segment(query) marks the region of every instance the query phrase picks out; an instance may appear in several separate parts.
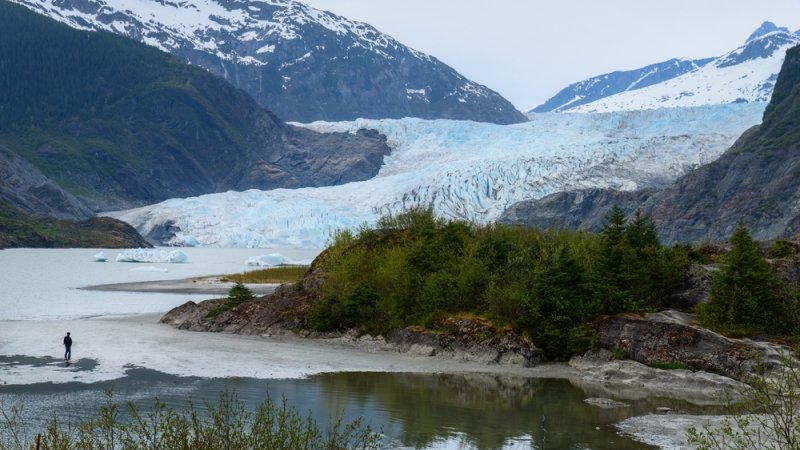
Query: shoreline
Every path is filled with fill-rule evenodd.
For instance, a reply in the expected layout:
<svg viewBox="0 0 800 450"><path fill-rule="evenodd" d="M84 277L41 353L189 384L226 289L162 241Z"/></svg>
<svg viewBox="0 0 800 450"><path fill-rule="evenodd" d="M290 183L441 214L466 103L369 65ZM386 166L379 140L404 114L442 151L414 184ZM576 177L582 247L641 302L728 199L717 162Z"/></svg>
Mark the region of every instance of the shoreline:
<svg viewBox="0 0 800 450"><path fill-rule="evenodd" d="M85 286L78 288L83 290L113 292L156 293L198 295L227 295L230 288L234 286L235 282L221 282L223 275L195 277L171 280L159 280L105 284ZM257 283L259 284L245 284L256 296L272 294L280 284Z"/></svg>
<svg viewBox="0 0 800 450"><path fill-rule="evenodd" d="M648 397L664 397L682 400L701 405L722 404L721 390L733 391L742 386L740 382L724 376L700 371L655 369L631 360L607 361L581 357L574 358L568 363L541 363L529 368L514 364L488 364L484 362L461 360L444 356L431 356L400 351L394 346L388 345L383 337L344 335L333 337L306 337L286 331L258 336L229 333L178 330L171 325L159 323L165 312L117 317L108 316L92 319L116 321L135 324L152 323L174 331L202 336L226 336L234 339L255 340L303 347L326 348L335 353L342 351L354 356L378 355L399 360L377 368L366 368L370 371L442 373L486 373L538 378L566 379L588 392L609 397L632 400ZM217 295L226 293L232 283L218 281L221 276L205 276L173 280L165 280L98 285L82 288L99 291L156 292ZM247 284L258 296L272 293L280 284ZM349 371L332 363L328 370L312 371L302 376L316 373ZM399 368L394 364L408 364L409 371ZM305 364L310 370L313 365Z"/></svg>
<svg viewBox="0 0 800 450"><path fill-rule="evenodd" d="M180 330L159 322L162 312L58 321L0 321L0 325L6 332L0 342L0 355L30 356L33 361L9 367L0 363L0 386L17 386L44 383L93 383L125 379L129 369L145 368L180 377L221 378L300 379L323 373L367 372L448 374L470 376L486 374L514 378L564 379L581 389L588 398L622 401L646 398L676 399L703 406L721 404L720 386L734 381L720 376L691 371L654 369L632 361L614 361L599 364L590 360L582 363L546 363L527 368L519 365L502 365L418 355L383 349L375 339L361 340L346 336L335 338L308 338L292 334L268 335L246 335ZM632 434L630 424L617 424L618 431L639 441L670 449L684 449L685 426L665 427L659 422L670 419L668 414L634 423L638 432ZM73 367L65 367L60 363L37 364L37 360L57 358L63 350L59 335L53 331L70 330L75 338ZM703 416L687 416L701 424Z"/></svg>

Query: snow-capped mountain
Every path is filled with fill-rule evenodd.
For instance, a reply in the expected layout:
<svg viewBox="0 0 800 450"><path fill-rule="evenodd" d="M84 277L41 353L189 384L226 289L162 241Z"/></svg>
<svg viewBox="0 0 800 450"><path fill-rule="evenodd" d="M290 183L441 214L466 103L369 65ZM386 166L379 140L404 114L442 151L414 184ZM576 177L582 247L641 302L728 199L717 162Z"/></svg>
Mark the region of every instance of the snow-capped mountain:
<svg viewBox="0 0 800 450"><path fill-rule="evenodd" d="M284 120L348 120L360 117L385 118L415 117L460 119L501 123L518 123L526 120L525 116L497 93L464 77L437 59L412 49L367 24L354 21L289 0L11 0L79 29L111 31L150 44L221 76L249 93L262 105L272 110Z"/></svg>
<svg viewBox="0 0 800 450"><path fill-rule="evenodd" d="M386 135L392 151L377 176L369 180L332 187L233 192L166 201L156 205L108 214L134 225L143 235L163 236L163 230L172 230L166 244L232 247L323 247L333 232L374 223L381 215L400 212L414 206L431 206L438 215L484 223L495 220L506 207L523 199L539 198L554 192L593 187L608 187L625 190L665 185L690 169L709 162L725 151L744 130L760 122L765 104L755 103L600 114L539 114L529 123L506 126L461 121L408 119L396 120L362 120L334 123L318 122L306 126L318 131L349 131L371 127Z"/></svg>
<svg viewBox="0 0 800 450"><path fill-rule="evenodd" d="M635 70L609 73L575 83L567 87L543 104L533 109L530 113L552 112L605 112L673 107L685 107L728 103L765 102L769 100L778 73L787 50L800 43L800 31L793 33L770 22L764 22L747 40L744 45L720 57L696 60L674 59Z"/></svg>

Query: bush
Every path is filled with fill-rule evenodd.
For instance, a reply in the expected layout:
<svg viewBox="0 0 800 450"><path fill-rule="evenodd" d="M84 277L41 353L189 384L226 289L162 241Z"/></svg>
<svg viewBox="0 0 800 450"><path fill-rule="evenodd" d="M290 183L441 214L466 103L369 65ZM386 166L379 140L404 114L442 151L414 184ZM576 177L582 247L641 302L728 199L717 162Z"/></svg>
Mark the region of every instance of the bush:
<svg viewBox="0 0 800 450"><path fill-rule="evenodd" d="M123 448L127 450L172 449L213 450L224 449L325 450L380 449L380 433L363 424L362 418L346 423L340 417L325 431L310 415L303 416L287 405L286 400L276 405L269 397L253 411L247 410L234 394L227 391L222 392L216 405L208 405L204 411L199 411L193 406L187 411L179 412L157 401L150 412L141 412L130 402L125 409L111 402L110 396L108 403L99 409L97 417L76 424L65 423L55 414L41 434L41 447L24 441L14 412L8 413L0 407L0 418L5 418L5 428L9 429L10 442L0 441L0 450L24 448L39 448L45 450L98 449Z"/></svg>
<svg viewBox="0 0 800 450"><path fill-rule="evenodd" d="M252 291L246 286L240 282L238 282L229 289L228 296L222 304L208 312L207 318L213 318L247 301L254 299L255 297Z"/></svg>
<svg viewBox="0 0 800 450"><path fill-rule="evenodd" d="M753 376L748 383L748 387L738 394L745 400L737 402L728 401L728 409L733 414L723 420L722 424L716 427L705 427L701 430L692 426L688 431L689 443L702 450L748 450L755 449L778 450L800 450L800 369L795 360L783 354L779 359L780 364L770 376L763 375Z"/></svg>

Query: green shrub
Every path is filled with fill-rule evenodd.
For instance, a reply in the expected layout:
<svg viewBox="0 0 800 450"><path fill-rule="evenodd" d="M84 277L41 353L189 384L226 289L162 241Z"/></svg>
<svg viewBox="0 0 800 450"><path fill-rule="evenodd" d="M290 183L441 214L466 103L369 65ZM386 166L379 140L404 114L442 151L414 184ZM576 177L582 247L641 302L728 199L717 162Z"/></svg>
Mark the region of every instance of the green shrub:
<svg viewBox="0 0 800 450"><path fill-rule="evenodd" d="M794 248L790 242L782 240L778 240L769 249L766 254L767 257L773 259L789 258L794 256Z"/></svg>
<svg viewBox="0 0 800 450"><path fill-rule="evenodd" d="M207 318L213 318L247 301L254 299L255 297L252 291L246 286L240 282L238 282L229 289L228 296L219 306L209 311Z"/></svg>
<svg viewBox="0 0 800 450"><path fill-rule="evenodd" d="M226 390L221 393L216 404L209 404L203 412L192 406L186 411L177 411L156 400L154 407L148 412L139 411L131 402L124 408L110 400L98 410L97 416L78 423L65 422L55 414L41 433L41 446L23 441L19 423L13 409L9 414L0 407L0 417L5 419L4 428L11 431L4 436L11 436L10 442L0 441L0 450L24 448L39 448L43 450L104 449L122 448L128 450L171 449L213 450L222 449L321 450L379 449L381 444L381 434L363 423L360 418L348 423L337 417L330 427L324 428L309 415L305 417L285 402L276 405L269 397L251 412L234 394Z"/></svg>

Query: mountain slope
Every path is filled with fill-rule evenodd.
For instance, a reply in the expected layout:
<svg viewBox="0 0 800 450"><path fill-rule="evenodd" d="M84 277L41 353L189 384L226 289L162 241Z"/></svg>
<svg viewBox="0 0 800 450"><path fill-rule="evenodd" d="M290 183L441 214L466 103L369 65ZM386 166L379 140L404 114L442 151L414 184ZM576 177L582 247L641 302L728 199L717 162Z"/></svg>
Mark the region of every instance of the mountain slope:
<svg viewBox="0 0 800 450"><path fill-rule="evenodd" d="M762 124L744 132L736 143L716 160L688 173L669 186L657 192L652 191L620 192L609 190L582 190L561 193L515 204L504 213L500 220L530 226L566 226L596 230L601 226L611 205L618 202L629 212L639 208L655 218L661 241L669 244L726 241L742 220L755 238L763 240L792 237L800 232L800 45L788 51L776 83L771 101L765 110Z"/></svg>
<svg viewBox="0 0 800 450"><path fill-rule="evenodd" d="M428 121L412 119L309 124L314 130L347 131L371 127L386 135L392 151L376 178L332 187L233 192L183 199L172 199L158 204L110 214L135 226L144 235L168 244L231 247L323 247L337 229L356 229L364 223L374 224L379 216L420 206L433 208L438 215L484 223L494 221L507 206L524 199L541 197L554 192L593 187L631 190L646 187L662 187L694 167L709 162L725 150L741 132L761 120L763 103L601 114L542 114L529 123L506 126L459 121Z"/></svg>
<svg viewBox="0 0 800 450"><path fill-rule="evenodd" d="M531 112L559 111L564 112L605 112L672 107L683 107L713 104L748 102L765 102L769 100L777 74L780 69L786 50L800 43L800 35L791 33L787 29L777 27L770 22L765 22L748 39L742 46L720 57L692 61L688 60L672 60L631 71L610 73L579 82L569 86Z"/></svg>
<svg viewBox="0 0 800 450"><path fill-rule="evenodd" d="M98 217L78 222L67 221L50 218L36 218L19 209L0 201L0 249L21 247L36 248L130 248L152 247L132 227L125 223L108 217Z"/></svg>
<svg viewBox="0 0 800 450"><path fill-rule="evenodd" d="M774 90L772 100L765 111L762 125L746 134L729 150L716 161L686 175L644 206L659 223L661 233L668 242L720 241L728 238L742 219L756 239L766 239L793 236L800 231L800 45L788 51Z"/></svg>
<svg viewBox="0 0 800 450"><path fill-rule="evenodd" d="M382 118L418 117L460 119L499 123L515 123L525 121L525 117L497 93L465 78L439 60L409 48L366 24L352 21L290 0L188 0L177 2L149 0L12 0L33 10L81 29L107 30L150 44L223 77L252 95L261 105L275 111L282 119L306 122L316 120L351 120L359 117Z"/></svg>
<svg viewBox="0 0 800 450"><path fill-rule="evenodd" d="M52 182L94 210L118 209L151 203L178 196L183 197L233 189L320 186L370 178L376 173L389 149L383 137L368 131L325 135L287 125L259 106L249 96L219 78L153 48L110 33L78 31L13 4L1 2L0 13L0 145L26 162L17 166L32 187ZM20 183L0 183L2 197L37 214L53 214L52 209L31 207L32 201L10 200L21 195ZM86 210L67 203L61 210L66 216L83 217Z"/></svg>
<svg viewBox="0 0 800 450"><path fill-rule="evenodd" d="M614 72L597 76L569 85L544 103L529 111L531 113L558 112L567 111L621 92L639 89L666 81L699 68L711 62L713 58L697 60L674 59L646 66L635 70Z"/></svg>

